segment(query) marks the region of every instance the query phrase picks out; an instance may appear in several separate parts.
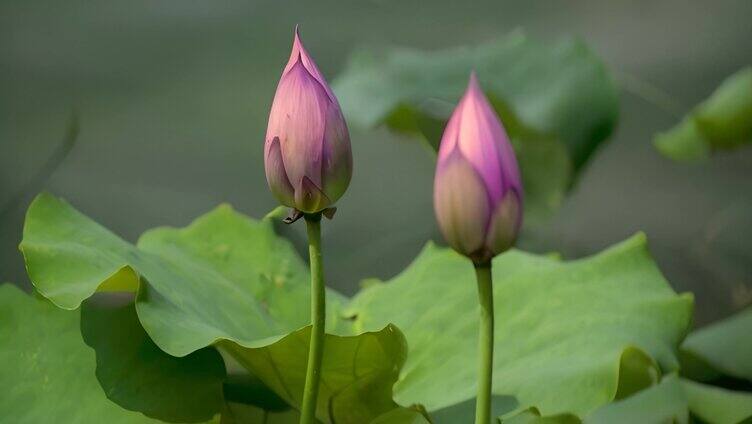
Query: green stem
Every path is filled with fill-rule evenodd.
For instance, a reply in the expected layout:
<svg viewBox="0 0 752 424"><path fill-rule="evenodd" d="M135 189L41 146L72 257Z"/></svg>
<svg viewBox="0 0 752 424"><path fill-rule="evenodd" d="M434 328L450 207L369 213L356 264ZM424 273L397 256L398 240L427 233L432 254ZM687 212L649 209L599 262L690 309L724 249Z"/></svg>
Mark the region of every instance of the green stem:
<svg viewBox="0 0 752 424"><path fill-rule="evenodd" d="M491 397L492 385L494 333L493 291L492 285L491 262L475 265L480 307L479 344L478 385L475 420L475 424L489 424L491 420Z"/></svg>
<svg viewBox="0 0 752 424"><path fill-rule="evenodd" d="M306 214L305 218L309 243L309 250L311 277L311 315L312 325L306 375L301 412L300 424L314 424L321 370L321 365L324 347L325 327L325 286L323 274L320 227L321 213L310 215Z"/></svg>

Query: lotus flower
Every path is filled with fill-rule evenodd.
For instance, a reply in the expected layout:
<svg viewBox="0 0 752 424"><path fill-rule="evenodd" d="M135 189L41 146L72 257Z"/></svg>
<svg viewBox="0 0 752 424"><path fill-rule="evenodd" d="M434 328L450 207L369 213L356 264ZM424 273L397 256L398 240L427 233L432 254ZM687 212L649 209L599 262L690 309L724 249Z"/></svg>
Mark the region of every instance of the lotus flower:
<svg viewBox="0 0 752 424"><path fill-rule="evenodd" d="M515 154L500 120L484 95L473 72L466 91L449 120L441 140L434 183L434 207L438 223L443 236L452 248L473 260L476 264L487 262L494 256L510 248L515 241L521 225L523 194L521 180Z"/></svg>
<svg viewBox="0 0 752 424"><path fill-rule="evenodd" d="M352 156L348 130L338 102L313 60L303 46L296 27L291 54L277 87L270 113L264 147L265 171L269 187L280 203L306 213L315 213L329 207L340 198L348 186L352 175Z"/></svg>

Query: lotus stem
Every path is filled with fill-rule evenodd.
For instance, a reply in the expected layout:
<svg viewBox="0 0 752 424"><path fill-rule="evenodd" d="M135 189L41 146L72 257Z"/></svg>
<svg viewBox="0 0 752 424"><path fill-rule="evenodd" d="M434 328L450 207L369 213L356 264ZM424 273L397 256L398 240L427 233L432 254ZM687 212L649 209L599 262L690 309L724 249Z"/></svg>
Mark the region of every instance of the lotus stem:
<svg viewBox="0 0 752 424"><path fill-rule="evenodd" d="M493 292L492 286L491 261L475 265L477 280L480 309L479 334L478 381L478 388L476 402L475 424L489 424L491 420L491 402L493 363L494 329Z"/></svg>
<svg viewBox="0 0 752 424"><path fill-rule="evenodd" d="M320 227L321 213L306 214L305 219L309 245L309 251L311 278L311 319L312 323L305 384L304 388L300 424L315 424L316 409L321 373L321 366L324 348L326 307L325 302L325 288L321 248L321 231Z"/></svg>

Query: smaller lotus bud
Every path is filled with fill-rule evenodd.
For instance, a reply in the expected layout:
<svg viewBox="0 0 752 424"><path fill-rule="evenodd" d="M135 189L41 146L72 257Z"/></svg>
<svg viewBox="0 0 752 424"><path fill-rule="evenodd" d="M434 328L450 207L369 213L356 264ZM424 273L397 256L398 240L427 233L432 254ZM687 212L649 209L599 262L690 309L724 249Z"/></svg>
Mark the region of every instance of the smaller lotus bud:
<svg viewBox="0 0 752 424"><path fill-rule="evenodd" d="M465 93L449 119L441 140L434 183L434 207L439 227L445 239L452 248L471 259L476 263L483 263L510 248L516 240L522 222L522 185L515 154L500 120L484 95L473 72Z"/></svg>
<svg viewBox="0 0 752 424"><path fill-rule="evenodd" d="M270 190L280 203L306 213L319 212L333 205L347 189L352 175L352 156L348 130L337 99L301 42L296 28L292 51L277 88L270 113L265 141L264 154L265 171Z"/></svg>

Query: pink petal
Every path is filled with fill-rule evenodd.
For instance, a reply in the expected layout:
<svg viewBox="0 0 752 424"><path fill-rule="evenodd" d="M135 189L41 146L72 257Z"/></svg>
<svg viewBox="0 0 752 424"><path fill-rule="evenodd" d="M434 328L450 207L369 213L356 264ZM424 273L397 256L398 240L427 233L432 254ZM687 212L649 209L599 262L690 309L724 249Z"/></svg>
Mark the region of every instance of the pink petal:
<svg viewBox="0 0 752 424"><path fill-rule="evenodd" d="M266 143L265 150L265 171L268 184L272 193L279 202L286 206L294 207L295 203L294 196L294 190L288 179L284 166L284 162L282 157L280 143L278 137L274 137L270 142Z"/></svg>
<svg viewBox="0 0 752 424"><path fill-rule="evenodd" d="M335 104L329 104L323 140L322 155L321 186L324 192L334 204L344 193L349 185L352 174L352 154L348 129L339 107Z"/></svg>
<svg viewBox="0 0 752 424"><path fill-rule="evenodd" d="M459 252L469 256L484 248L485 232L488 224L490 212L489 198L484 186L483 180L468 160L463 157L459 151L456 150L438 164L434 185L434 206L437 219L441 232L450 246Z"/></svg>
<svg viewBox="0 0 752 424"><path fill-rule="evenodd" d="M521 225L522 219L522 206L518 193L510 189L497 206L491 218L486 243L487 248L495 255L499 254L511 248L515 241Z"/></svg>

